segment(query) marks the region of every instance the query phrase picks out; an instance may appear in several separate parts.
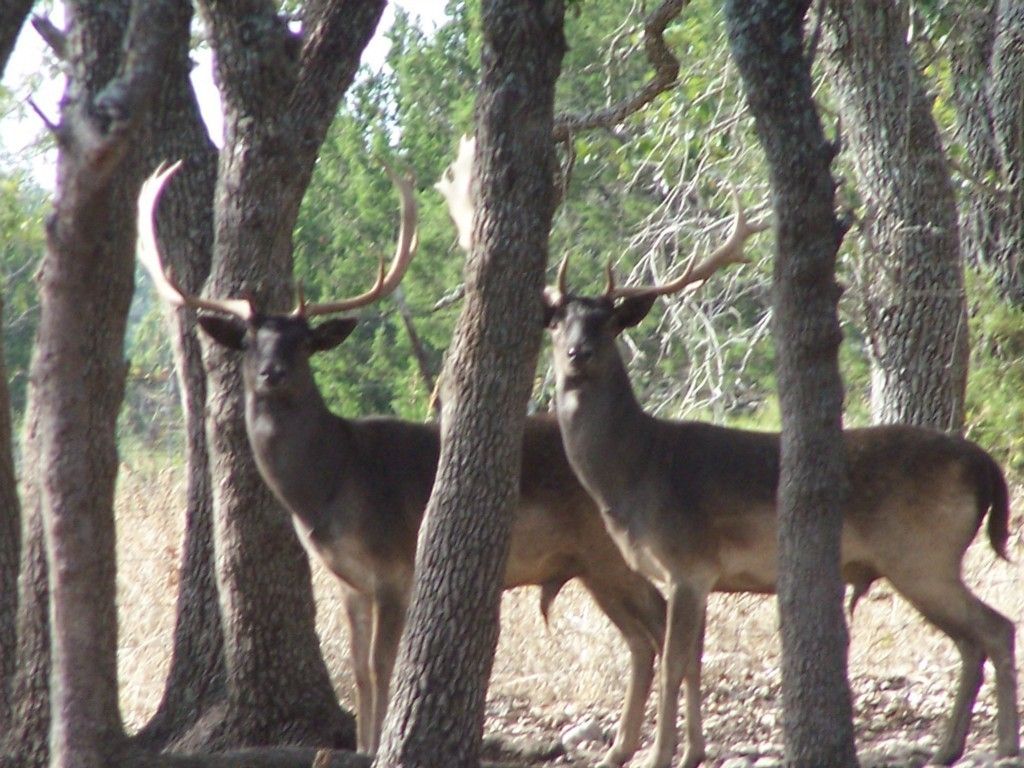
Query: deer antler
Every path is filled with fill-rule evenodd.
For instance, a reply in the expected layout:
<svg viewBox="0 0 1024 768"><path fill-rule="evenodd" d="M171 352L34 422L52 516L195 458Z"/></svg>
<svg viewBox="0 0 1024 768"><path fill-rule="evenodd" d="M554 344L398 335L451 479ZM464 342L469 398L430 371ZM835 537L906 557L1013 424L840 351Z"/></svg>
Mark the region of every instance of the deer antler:
<svg viewBox="0 0 1024 768"><path fill-rule="evenodd" d="M474 209L471 186L475 148L475 138L463 135L460 139L457 157L446 169L434 186L444 197L451 217L458 233L458 245L468 253L472 246Z"/></svg>
<svg viewBox="0 0 1024 768"><path fill-rule="evenodd" d="M248 321L255 312L249 299L208 299L186 293L163 266L156 235L154 218L156 205L167 181L181 167L181 160L169 166L162 164L142 185L138 200L138 237L137 258L151 276L159 295L174 307L183 306L228 314Z"/></svg>
<svg viewBox="0 0 1024 768"><path fill-rule="evenodd" d="M418 243L418 235L416 227L417 209L411 176L398 174L385 162L385 168L399 193L401 208L401 222L396 252L386 275L383 259L380 263L376 281L371 289L357 296L327 303L307 304L300 300L292 314L309 317L348 311L365 306L393 292L400 283L415 253Z"/></svg>
<svg viewBox="0 0 1024 768"><path fill-rule="evenodd" d="M232 315L248 321L256 311L248 298L208 299L186 293L163 265L156 236L154 218L156 204L167 181L182 165L179 161L170 166L161 165L143 184L138 198L138 259L150 274L161 297L174 306L182 306ZM374 286L367 292L354 297L328 303L306 304L300 287L298 291L298 300L293 315L309 317L352 310L366 305L390 293L398 286L414 255L418 242L416 227L416 206L411 178L395 173L390 167L385 166L399 192L401 201L401 222L398 242L390 270L385 274L384 261L381 262Z"/></svg>
<svg viewBox="0 0 1024 768"><path fill-rule="evenodd" d="M768 228L768 223L763 221L750 223L747 219L735 187L730 184L730 191L734 201L735 217L733 228L727 240L703 261L695 266L691 264L687 270L676 279L664 284L651 286L616 287L610 265L607 270L607 282L604 294L606 298L613 300L643 296L659 296L677 292L690 285L698 285L707 279L718 270L732 263L742 263L746 261L743 251L745 242L749 237Z"/></svg>

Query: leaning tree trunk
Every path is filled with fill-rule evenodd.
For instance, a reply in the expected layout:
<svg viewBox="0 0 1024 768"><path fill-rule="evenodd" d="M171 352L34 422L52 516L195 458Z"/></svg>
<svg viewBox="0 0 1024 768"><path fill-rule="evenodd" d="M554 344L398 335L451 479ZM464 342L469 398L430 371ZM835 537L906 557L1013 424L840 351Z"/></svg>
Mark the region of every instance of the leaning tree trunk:
<svg viewBox="0 0 1024 768"><path fill-rule="evenodd" d="M142 174L132 144L140 118L154 97L164 58L165 30L169 22L164 2L138 2L129 16L128 2L67 3L68 33L67 84L56 132L59 148L54 209L47 224L47 247L39 278L41 311L32 375L38 418L38 482L49 571L52 658L50 764L55 768L115 765L125 740L118 702L116 588L113 501L117 469L116 424L124 389L124 335L133 286L135 236L134 201Z"/></svg>
<svg viewBox="0 0 1024 768"><path fill-rule="evenodd" d="M875 421L907 423L960 433L963 427L969 343L956 205L943 147L931 110L931 104L908 47L906 17L892 0L832 0L826 4L826 23L834 47L829 58L861 190L867 206L864 300L872 373L872 414Z"/></svg>
<svg viewBox="0 0 1024 768"><path fill-rule="evenodd" d="M208 292L221 296L250 291L261 309L281 308L291 295L292 231L323 138L383 11L383 0L348 0L307 4L301 37L294 35L271 3L238 3L208 0L200 4L216 59L216 71L225 106L225 146L221 152L214 206L215 252ZM280 742L353 746L353 719L340 709L319 649L308 562L287 517L265 487L254 465L244 428L244 408L237 360L210 344L203 350L208 371L207 434L213 483L214 531L228 679L228 712L203 741L208 745Z"/></svg>
<svg viewBox="0 0 1024 768"><path fill-rule="evenodd" d="M214 566L212 501L205 433L206 382L193 314L168 310L165 322L171 339L185 423L186 475L185 527L171 663L162 699L154 715L135 737L138 744L155 750L184 737L194 724L225 703L226 689L222 630ZM213 241L213 192L216 180L217 152L207 133L190 80L190 26L193 14L190 0L174 0L173 52L164 72L155 104L148 116L145 168L152 169L160 162L183 159L186 163L162 198L157 221L165 257L177 280L188 291L198 295L209 273Z"/></svg>
<svg viewBox="0 0 1024 768"><path fill-rule="evenodd" d="M476 766L483 730L485 696L498 636L499 599L513 505L517 496L522 431L542 330L540 301L551 220L555 204L552 132L554 88L565 49L562 2L524 3L513 0L485 0L482 6L482 73L477 108L477 187L479 195L473 248L466 269L466 297L443 378L440 457L437 477L421 533L411 607L398 658L394 700L387 717L377 766Z"/></svg>
<svg viewBox="0 0 1024 768"><path fill-rule="evenodd" d="M836 312L840 290L834 278L836 253L845 233L834 214L834 186L829 167L836 150L826 142L814 104L810 64L803 51L803 23L809 1L787 2L780 0L730 0L725 4L729 38L769 167L777 248L774 272L773 311L782 424L779 506L779 606L782 643L782 680L786 766L798 768L857 766L847 671L848 636L842 608L843 584L839 568L841 505L846 493L845 466L841 437L842 389L837 357L841 334Z"/></svg>

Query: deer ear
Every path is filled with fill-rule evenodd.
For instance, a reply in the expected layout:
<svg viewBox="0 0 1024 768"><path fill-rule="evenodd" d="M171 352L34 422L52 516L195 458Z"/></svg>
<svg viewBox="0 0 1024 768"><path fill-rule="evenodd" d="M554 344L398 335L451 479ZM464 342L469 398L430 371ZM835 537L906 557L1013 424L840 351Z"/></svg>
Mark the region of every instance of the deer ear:
<svg viewBox="0 0 1024 768"><path fill-rule="evenodd" d="M613 314L618 331L635 326L647 316L653 306L656 296L651 295L624 298L614 307Z"/></svg>
<svg viewBox="0 0 1024 768"><path fill-rule="evenodd" d="M561 298L557 296L554 288L549 286L544 288L542 295L543 318L544 328L552 328L556 314L562 306L563 302Z"/></svg>
<svg viewBox="0 0 1024 768"><path fill-rule="evenodd" d="M233 350L239 351L243 349L243 342L247 328L246 324L237 318L227 318L215 315L202 314L197 317L200 326L211 338L219 344Z"/></svg>
<svg viewBox="0 0 1024 768"><path fill-rule="evenodd" d="M353 318L338 318L327 321L312 328L311 341L312 352L326 351L335 348L349 336L356 326L358 321Z"/></svg>

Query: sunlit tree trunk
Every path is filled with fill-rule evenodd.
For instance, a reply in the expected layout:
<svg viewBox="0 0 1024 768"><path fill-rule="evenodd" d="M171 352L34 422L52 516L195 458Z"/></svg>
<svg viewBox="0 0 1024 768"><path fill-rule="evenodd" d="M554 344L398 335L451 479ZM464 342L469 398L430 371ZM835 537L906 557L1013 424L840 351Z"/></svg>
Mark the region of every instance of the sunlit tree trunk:
<svg viewBox="0 0 1024 768"><path fill-rule="evenodd" d="M847 672L848 635L843 612L843 584L838 566L842 503L846 493L845 466L841 435L843 390L838 368L838 349L841 336L836 309L840 292L834 277L836 254L844 232L834 214L834 185L829 168L835 152L825 139L813 99L809 60L804 56L803 23L810 1L730 0L725 5L730 43L768 163L777 246L773 282L774 334L782 421L779 509L779 606L782 643L782 685L786 766L801 768L857 766Z"/></svg>
<svg viewBox="0 0 1024 768"><path fill-rule="evenodd" d="M838 95L844 128L866 208L867 247L862 268L866 327L872 370L872 416L876 422L901 422L959 433L963 428L969 344L956 204L945 154L928 97L908 46L905 8L892 0L829 0L824 16L832 44L829 60Z"/></svg>
<svg viewBox="0 0 1024 768"><path fill-rule="evenodd" d="M50 760L52 768L106 766L116 763L124 741L117 691L117 635L113 501L117 469L116 424L124 389L124 335L133 286L135 232L134 200L141 178L141 165L133 144L141 116L151 105L165 56L167 4L152 0L134 5L114 1L67 4L67 84L56 132L59 149L54 209L47 224L47 247L39 278L41 313L32 373L38 428L38 489L49 572L51 646L52 650Z"/></svg>
<svg viewBox="0 0 1024 768"><path fill-rule="evenodd" d="M473 248L467 264L465 300L442 379L441 453L436 481L421 532L412 602L398 658L394 700L388 714L376 766L477 766L482 735L485 697L498 635L499 599L513 505L517 497L522 431L542 331L541 296L551 218L555 204L552 132L554 88L564 51L562 2L523 3L512 0L486 0L482 6L482 74L477 106L476 188L479 196Z"/></svg>

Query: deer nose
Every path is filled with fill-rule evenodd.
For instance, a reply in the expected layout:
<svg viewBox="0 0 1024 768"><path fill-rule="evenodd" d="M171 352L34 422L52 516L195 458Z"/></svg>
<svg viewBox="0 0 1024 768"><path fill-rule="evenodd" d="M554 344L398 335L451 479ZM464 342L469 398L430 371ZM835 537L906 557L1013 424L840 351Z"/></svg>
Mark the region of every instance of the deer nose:
<svg viewBox="0 0 1024 768"><path fill-rule="evenodd" d="M275 385L281 382L284 378L285 372L282 366L273 363L269 363L261 367L259 374L262 381L269 385Z"/></svg>
<svg viewBox="0 0 1024 768"><path fill-rule="evenodd" d="M568 358L572 361L578 363L586 362L592 358L594 353L592 346L585 344L576 345L570 346L567 352Z"/></svg>

